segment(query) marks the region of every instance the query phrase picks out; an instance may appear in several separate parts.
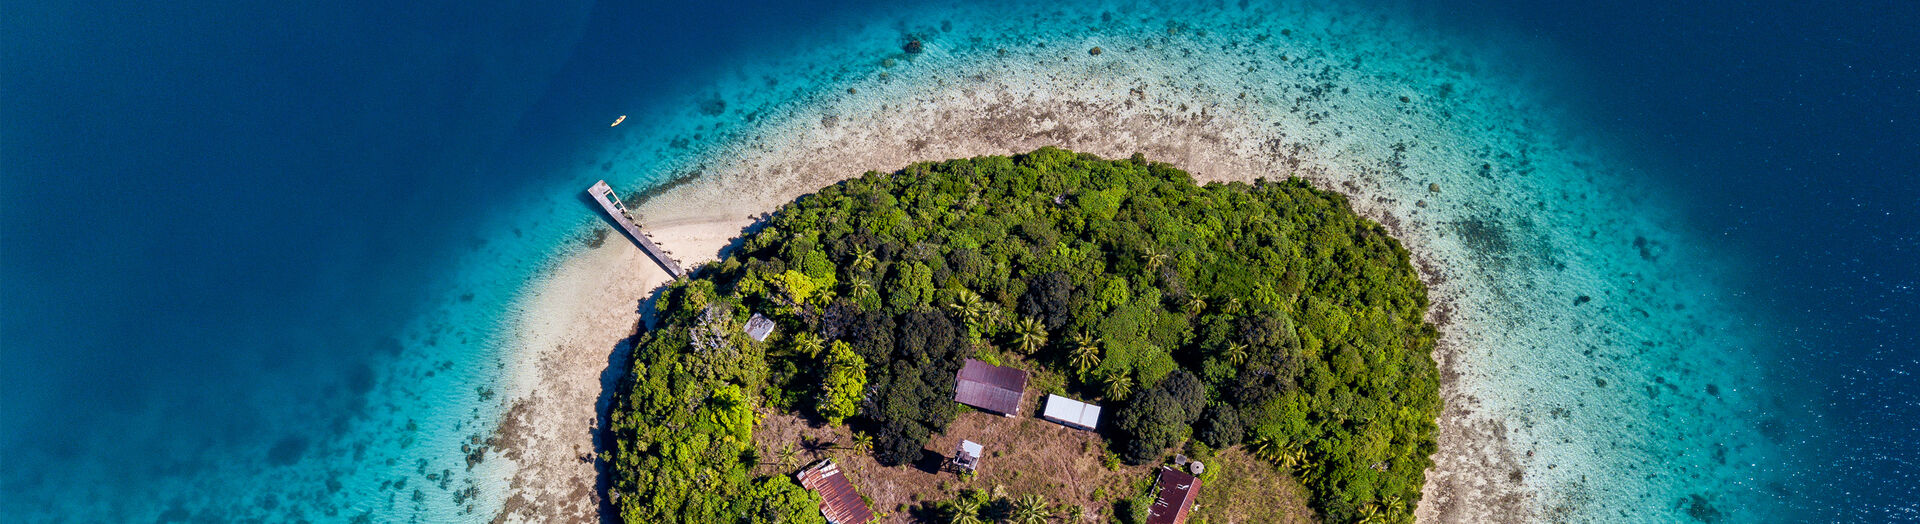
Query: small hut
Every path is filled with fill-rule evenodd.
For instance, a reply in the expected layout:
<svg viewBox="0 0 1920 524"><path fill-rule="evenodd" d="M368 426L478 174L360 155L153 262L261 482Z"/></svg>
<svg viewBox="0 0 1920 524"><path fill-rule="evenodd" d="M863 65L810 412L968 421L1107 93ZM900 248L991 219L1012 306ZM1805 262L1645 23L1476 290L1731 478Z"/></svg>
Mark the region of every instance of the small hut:
<svg viewBox="0 0 1920 524"><path fill-rule="evenodd" d="M743 328L746 333L756 341L763 342L771 333L775 327L775 323L757 312L752 314L750 318Z"/></svg>
<svg viewBox="0 0 1920 524"><path fill-rule="evenodd" d="M958 473L969 473L977 471L978 463L983 451L983 445L967 440L962 440L958 445L952 457L947 461L945 469Z"/></svg>

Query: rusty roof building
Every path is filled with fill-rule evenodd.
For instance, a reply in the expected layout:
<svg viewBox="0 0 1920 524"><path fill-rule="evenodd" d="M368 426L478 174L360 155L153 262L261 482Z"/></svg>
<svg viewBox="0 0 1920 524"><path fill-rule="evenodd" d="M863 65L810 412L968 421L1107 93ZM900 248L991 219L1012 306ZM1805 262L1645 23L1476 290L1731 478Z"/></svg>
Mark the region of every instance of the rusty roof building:
<svg viewBox="0 0 1920 524"><path fill-rule="evenodd" d="M843 473L830 458L818 462L799 472L796 477L802 486L818 493L821 497L820 511L830 524L866 524L874 521L874 514Z"/></svg>
<svg viewBox="0 0 1920 524"><path fill-rule="evenodd" d="M958 374L954 400L958 402L1011 417L1017 415L1029 376L1024 370L993 365L974 359L967 359Z"/></svg>
<svg viewBox="0 0 1920 524"><path fill-rule="evenodd" d="M1147 524L1185 524L1194 501L1197 500L1201 482L1197 477L1170 467L1163 466L1156 481L1157 493L1153 505L1149 507Z"/></svg>

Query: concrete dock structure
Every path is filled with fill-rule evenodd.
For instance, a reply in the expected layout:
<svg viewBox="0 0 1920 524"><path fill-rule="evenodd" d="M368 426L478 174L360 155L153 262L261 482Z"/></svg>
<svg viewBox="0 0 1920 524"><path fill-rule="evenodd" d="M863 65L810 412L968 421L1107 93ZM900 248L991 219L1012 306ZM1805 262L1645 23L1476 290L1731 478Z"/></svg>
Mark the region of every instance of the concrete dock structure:
<svg viewBox="0 0 1920 524"><path fill-rule="evenodd" d="M628 236L672 277L678 279L686 274L677 261L669 257L660 247L653 243L637 225L633 216L606 182L601 179L587 190L615 222L620 225Z"/></svg>

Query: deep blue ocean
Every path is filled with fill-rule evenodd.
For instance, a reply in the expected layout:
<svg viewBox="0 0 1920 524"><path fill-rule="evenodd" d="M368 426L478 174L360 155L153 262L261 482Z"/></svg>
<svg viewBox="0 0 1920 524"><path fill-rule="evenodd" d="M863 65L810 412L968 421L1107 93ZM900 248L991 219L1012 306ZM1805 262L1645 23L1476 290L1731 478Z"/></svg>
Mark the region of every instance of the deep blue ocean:
<svg viewBox="0 0 1920 524"><path fill-rule="evenodd" d="M318 457L321 443L386 410L366 398L408 348L407 322L472 289L449 288L446 273L464 254L504 242L479 225L533 192L572 182L583 161L607 144L606 121L700 91L735 63L779 55L882 6L826 2L668 3L482 3L24 2L0 4L0 511L144 522L194 516L215 522L239 517L201 509L192 501L234 489L232 463L326 461L325 471L361 468L352 455ZM1484 38L1522 69L1537 69L1541 94L1632 167L1630 185L1673 196L1675 225L1738 278L1728 293L1751 307L1747 323L1769 339L1750 371L1774 381L1792 409L1760 414L1764 432L1796 451L1783 492L1797 519L1858 522L1920 520L1920 48L1920 3L1883 2L1708 5L1685 3L1448 2L1373 6L1386 15ZM271 514L284 501L329 487L293 486L264 507ZM299 515L321 521L346 519L344 513ZM153 494L155 485L194 492Z"/></svg>

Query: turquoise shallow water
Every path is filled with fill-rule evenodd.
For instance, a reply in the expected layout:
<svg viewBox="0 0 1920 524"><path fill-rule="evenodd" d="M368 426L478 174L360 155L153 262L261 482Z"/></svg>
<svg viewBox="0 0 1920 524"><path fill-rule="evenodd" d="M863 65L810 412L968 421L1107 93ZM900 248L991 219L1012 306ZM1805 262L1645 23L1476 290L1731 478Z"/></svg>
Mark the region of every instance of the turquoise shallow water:
<svg viewBox="0 0 1920 524"><path fill-rule="evenodd" d="M1777 311L1757 308L1740 273L1751 263L1690 228L1689 195L1647 182L1649 170L1682 169L1641 155L1633 140L1605 135L1570 93L1553 51L1516 49L1520 26L1461 27L1376 7L1277 6L1254 2L1178 8L1120 2L1064 7L1011 4L768 10L735 27L708 20L684 31L621 31L608 20L712 18L713 13L619 6L579 7L573 18L511 29L546 35L541 78L488 97L460 89L483 81L459 79L406 97L471 101L420 118L451 118L483 105L515 106L515 115L396 132L360 150L429 150L437 139L466 145L442 155L479 161L351 164L316 152L243 163L248 171L304 161L321 167L288 179L330 181L268 186L291 197L323 195L368 206L329 211L364 218L365 230L347 228L322 215L288 224L306 230L338 229L339 242L290 247L291 254L231 251L234 239L286 234L278 229L217 229L190 247L262 258L224 266L170 260L149 269L130 254L114 253L149 283L178 272L193 280L149 293L240 304L200 310L149 298L108 314L86 358L124 351L145 333L209 343L202 353L163 345L160 358L105 359L103 377L147 377L162 369L179 378L134 382L119 394L142 401L106 404L112 423L62 439L10 428L2 510L34 521L277 520L465 521L491 517L508 489L486 443L504 401L496 390L514 354L505 343L523 293L598 222L578 192L597 178L632 191L682 179L754 172L748 163L871 133L916 136L912 119L975 95L1016 109L1136 100L1142 111L1225 133L1218 149L1368 197L1356 203L1372 216L1393 218L1448 296L1451 431L1454 443L1499 436L1506 446L1442 459L1435 478L1466 483L1487 472L1522 482L1533 495L1521 505L1546 521L1794 521L1810 509L1829 516L1827 477L1810 471L1830 462L1818 396L1778 364ZM91 381L29 381L22 367L85 372L36 351L60 338L8 325L8 426L86 423L51 399L95 391ZM325 255L281 279L320 284L204 287L309 253ZM10 260L7 310L63 288L27 286ZM38 220L18 219L25 178L9 176L9 241ZM432 183L403 197L359 197L411 176ZM165 393L198 382L235 384L186 401ZM254 194L227 181L180 175L187 185ZM616 75L583 72L654 62L678 64ZM155 215L182 222L192 206L155 204ZM193 192L155 182L150 199L180 199ZM1098 142L1098 129L1061 134L1062 142ZM285 90L298 94L325 82L297 77ZM485 66L455 61L431 76ZM503 129L479 138L460 133L469 126ZM901 51L909 37L923 41L922 54ZM325 104L267 116L340 109ZM385 243L353 242L377 229ZM624 112L628 123L608 129L604 122ZM157 314L154 325L117 320ZM210 207L242 218L256 211Z"/></svg>

